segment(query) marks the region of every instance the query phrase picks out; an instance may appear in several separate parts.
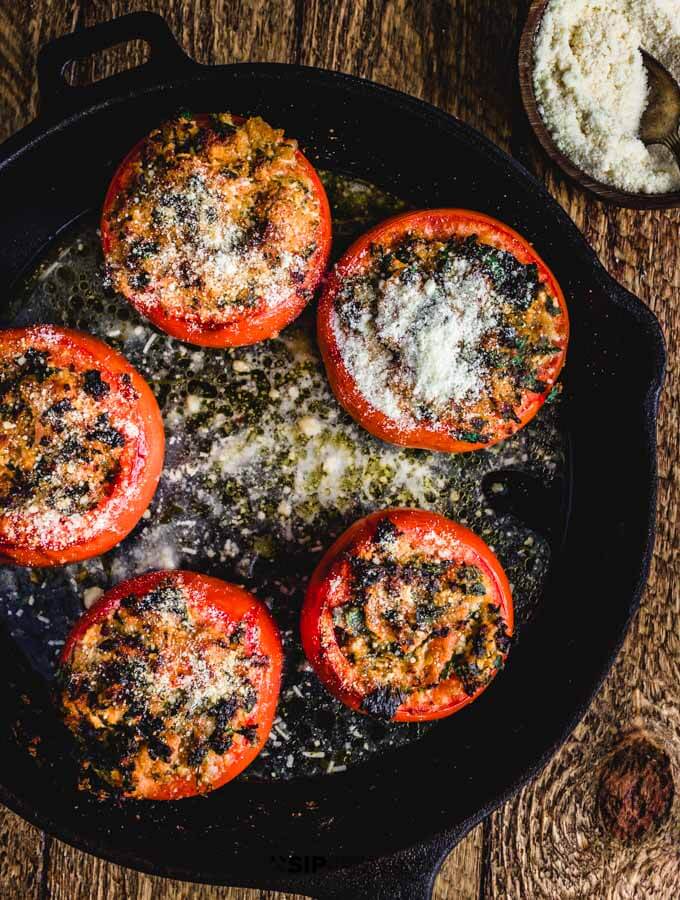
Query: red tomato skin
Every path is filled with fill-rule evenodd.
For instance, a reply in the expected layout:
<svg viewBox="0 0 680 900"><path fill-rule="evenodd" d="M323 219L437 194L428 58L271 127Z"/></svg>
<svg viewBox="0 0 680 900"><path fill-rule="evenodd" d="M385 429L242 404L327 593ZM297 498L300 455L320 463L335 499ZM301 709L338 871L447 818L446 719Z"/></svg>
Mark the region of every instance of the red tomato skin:
<svg viewBox="0 0 680 900"><path fill-rule="evenodd" d="M537 265L540 280L545 283L561 308L565 328L564 351L556 357L555 363L540 370L539 375L550 382L544 392L530 395L530 399L518 416L520 420L513 433L525 426L537 413L545 401L565 362L569 335L569 319L565 298L556 278L528 241L507 225L485 214L469 210L451 208L401 213L380 223L359 238L345 253L328 276L318 305L317 320L317 340L330 385L341 406L368 432L386 442L413 448L455 453L488 448L509 435L502 434L485 443L466 442L426 427L403 428L383 413L371 406L358 389L342 358L331 323L334 299L345 277L359 271L371 245L379 240L392 239L409 231L428 237L464 237L475 234L481 241L511 252L522 264L533 263Z"/></svg>
<svg viewBox="0 0 680 900"><path fill-rule="evenodd" d="M298 150L295 157L312 182L320 205L321 222L315 239L317 248L308 261L307 276L296 292L284 303L250 320L231 323L225 326L204 327L200 330L178 318L166 314L158 304L152 311L134 294L126 298L138 311L164 332L180 340L197 345L221 348L251 345L275 336L299 316L309 302L305 292L314 292L323 278L329 259L332 240L332 228L330 207L326 193L316 170L303 154ZM114 240L108 225L108 214L120 190L124 188L129 180L130 164L135 161L146 140L145 136L129 152L115 171L104 200L100 226L104 256L108 255ZM208 120L207 114L196 114L196 120ZM243 117L234 115L233 119L238 123L244 121Z"/></svg>
<svg viewBox="0 0 680 900"><path fill-rule="evenodd" d="M301 614L301 638L305 655L330 693L346 705L359 712L364 695L352 687L340 675L329 657L329 652L323 645L320 630L320 616L325 608L327 597L327 577L336 560L353 545L372 535L379 521L387 518L402 531L409 533L427 532L435 529L470 548L476 556L475 564L483 568L494 584L508 635L513 633L514 615L511 592L507 577L498 560L482 539L463 526L438 514L411 508L392 508L375 512L357 521L344 532L325 553L311 577ZM438 687L430 691L432 703L426 707L411 707L402 703L392 721L403 722L430 721L450 716L473 701L487 688L486 684L471 696L463 694L453 702L437 703Z"/></svg>
<svg viewBox="0 0 680 900"><path fill-rule="evenodd" d="M111 527L91 537L62 548L56 546L26 547L0 540L0 562L30 567L49 567L67 564L101 555L122 541L133 529L153 499L163 467L165 440L163 420L155 397L145 380L121 354L91 335L68 328L53 328L49 326L37 326L27 329L11 329L0 331L0 344L19 343L34 331L43 335L47 329L60 336L60 345L73 348L75 356L82 349L91 356L93 364L112 375L126 374L130 376L132 386L139 396L138 411L141 417L144 434L143 446L138 447L130 472L136 484L136 490ZM124 477L120 474L113 482L115 488Z"/></svg>
<svg viewBox="0 0 680 900"><path fill-rule="evenodd" d="M257 705L253 712L257 714L258 736L256 743L243 748L242 754L225 768L211 785L210 791L217 789L236 777L257 757L267 741L275 715L280 689L283 655L279 631L271 615L263 603L243 588L216 578L185 570L165 570L151 572L122 583L105 593L77 622L67 638L60 657L61 666L68 662L76 646L91 626L106 618L114 612L123 598L131 594L142 595L154 589L157 584L171 576L189 588L202 590L204 595L199 601L201 605L221 613L229 620L248 618L248 625L258 625L260 632L259 650L270 657L267 679L260 691ZM178 779L158 787L156 791L141 798L148 800L176 800L203 794L194 778Z"/></svg>

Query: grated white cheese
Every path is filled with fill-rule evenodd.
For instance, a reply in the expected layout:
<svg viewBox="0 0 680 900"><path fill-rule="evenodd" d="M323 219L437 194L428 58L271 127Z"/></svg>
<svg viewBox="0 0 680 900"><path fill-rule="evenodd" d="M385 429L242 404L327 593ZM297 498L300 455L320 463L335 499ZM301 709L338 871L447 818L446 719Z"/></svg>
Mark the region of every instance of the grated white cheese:
<svg viewBox="0 0 680 900"><path fill-rule="evenodd" d="M411 402L429 404L438 414L445 414L452 403L478 398L482 391L484 369L481 358L481 339L495 325L502 303L487 278L468 260L461 257L453 262L445 278L438 282L427 276L417 277L409 284L391 280L380 284L375 300L375 316L369 313L366 306L350 328L344 327L337 312L333 310L332 323L336 340L345 365L365 398L374 407L397 422L412 420ZM411 403L405 401L404 392L408 393Z"/></svg>
<svg viewBox="0 0 680 900"><path fill-rule="evenodd" d="M102 588L97 586L87 588L83 593L83 605L85 609L90 609L98 599L102 596L104 592Z"/></svg>
<svg viewBox="0 0 680 900"><path fill-rule="evenodd" d="M643 47L656 58L680 81L680 0L549 0L538 32L534 52L534 87L540 113L559 148L587 173L601 181L627 191L647 193L665 192L680 189L680 172L670 152L663 146L645 147L638 136L641 118L647 102L647 79L639 48Z"/></svg>
<svg viewBox="0 0 680 900"><path fill-rule="evenodd" d="M298 427L302 433L307 437L314 437L319 434L320 434L323 429L323 425L318 419L313 416L304 416L298 420Z"/></svg>

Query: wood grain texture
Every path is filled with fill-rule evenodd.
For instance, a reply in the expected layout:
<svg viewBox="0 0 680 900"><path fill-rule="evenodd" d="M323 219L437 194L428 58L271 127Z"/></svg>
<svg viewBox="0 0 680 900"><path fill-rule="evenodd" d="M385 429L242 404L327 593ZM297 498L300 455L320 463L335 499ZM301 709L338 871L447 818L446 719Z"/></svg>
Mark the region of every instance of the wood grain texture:
<svg viewBox="0 0 680 900"><path fill-rule="evenodd" d="M0 140L5 138L36 116L38 108L38 94L35 63L39 48L52 39L74 29L78 24L80 12L80 0L42 0L38 2L13 2L9 0L0 1Z"/></svg>
<svg viewBox="0 0 680 900"><path fill-rule="evenodd" d="M514 2L499 3L495 0L433 0L424 4L413 0L400 0L328 3L323 0L308 0L304 4L300 62L340 70L371 79L425 99L456 115L493 137L496 142L507 149L510 137L510 122L506 105L506 86L514 77L515 58L512 43L506 38L515 34L518 26L517 8ZM485 47L491 40L499 52L490 55Z"/></svg>
<svg viewBox="0 0 680 900"><path fill-rule="evenodd" d="M43 3L40 11L31 8L33 4L1 1L0 6L0 141L4 139L35 117L38 110L38 97L35 62L39 48L48 41L75 28L78 22L79 10L78 0L64 0ZM46 860L50 839L9 811L0 806L0 897L38 899L43 891L46 873Z"/></svg>
<svg viewBox="0 0 680 900"><path fill-rule="evenodd" d="M158 877L142 875L132 870L111 864L76 850L59 841L54 841L50 853L50 862L46 880L48 900L143 900L303 900L297 895L283 894L228 887L200 886Z"/></svg>
<svg viewBox="0 0 680 900"><path fill-rule="evenodd" d="M639 609L614 668L579 727L541 775L491 819L489 857L483 897L580 898L670 898L680 896L680 693L680 634L677 623L680 612L680 344L680 210L627 210L605 205L579 190L548 160L521 118L513 136L513 147L572 217L611 274L650 306L661 322L668 349L668 368L662 397L658 430L659 489L656 543L649 581ZM597 792L612 757L631 735L641 735L668 757L676 793L668 816L641 838L624 844L603 824Z"/></svg>
<svg viewBox="0 0 680 900"><path fill-rule="evenodd" d="M680 803L677 792L667 816L638 839L625 844L604 825L598 810L598 791L625 734L641 734L666 755L676 787L680 785L679 636L678 549L680 428L680 212L620 210L594 202L570 184L549 164L519 115L515 66L517 41L528 5L526 0L289 0L38 0L26 3L0 0L0 134L4 137L33 117L36 106L34 58L41 43L82 23L91 24L138 8L162 12L189 54L202 62L216 63L249 59L301 62L359 74L419 96L455 114L522 158L533 169L576 222L613 276L648 302L662 322L669 349L669 366L659 430L659 529L650 582L640 610L616 665L581 725L541 775L454 850L440 873L435 890L437 900L489 898L638 898L654 900L680 896ZM273 900L287 895L226 888L197 887L141 875L98 860L54 840L44 843L39 833L8 812L0 814L0 897L154 900ZM77 65L72 76L81 82L142 61L143 47L135 45Z"/></svg>
<svg viewBox="0 0 680 900"><path fill-rule="evenodd" d="M216 64L249 60L260 62L271 61L294 62L297 51L297 9L295 0L277 0L271 3L260 0L83 0L83 23L89 26L126 13L141 10L156 12L163 15L186 52L200 63ZM82 77L102 77L111 72L95 59L87 71L80 72ZM130 66L141 62L139 48L130 50L122 48L121 53Z"/></svg>
<svg viewBox="0 0 680 900"><path fill-rule="evenodd" d="M49 860L44 879L50 900L126 900L183 900L190 897L194 900L301 900L297 895L247 889L200 886L143 875L123 867L114 865L77 850L59 841L51 841ZM450 855L442 868L435 887L434 900L478 900L480 879L481 841L481 828L466 838ZM31 827L13 815L14 820L8 830L10 841L5 855L11 860L13 851L21 859L12 865L27 867L15 833ZM4 875L0 857L0 892L4 886L12 884Z"/></svg>
<svg viewBox="0 0 680 900"><path fill-rule="evenodd" d="M48 839L38 830L10 811L0 806L0 895L4 898L24 898L24 900L40 900L41 891L46 881L46 843Z"/></svg>

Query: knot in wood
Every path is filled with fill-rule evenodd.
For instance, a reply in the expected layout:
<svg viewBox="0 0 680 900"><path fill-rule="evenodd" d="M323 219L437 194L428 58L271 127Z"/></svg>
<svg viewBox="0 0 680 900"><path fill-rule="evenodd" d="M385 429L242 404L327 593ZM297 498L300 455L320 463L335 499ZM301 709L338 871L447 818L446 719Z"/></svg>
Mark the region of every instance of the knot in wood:
<svg viewBox="0 0 680 900"><path fill-rule="evenodd" d="M626 738L605 764L601 777L597 797L597 804L604 828L618 840L627 844L640 841L651 831L658 829L668 816L674 796L674 785L669 756L645 737L638 734Z"/></svg>

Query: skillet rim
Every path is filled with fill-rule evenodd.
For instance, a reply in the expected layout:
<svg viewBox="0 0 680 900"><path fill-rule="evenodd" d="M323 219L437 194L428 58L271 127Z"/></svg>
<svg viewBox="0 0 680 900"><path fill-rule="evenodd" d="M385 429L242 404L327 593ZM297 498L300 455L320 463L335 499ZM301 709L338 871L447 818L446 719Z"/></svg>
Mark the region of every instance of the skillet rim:
<svg viewBox="0 0 680 900"><path fill-rule="evenodd" d="M432 880L442 858L468 831L538 774L568 737L588 709L615 661L638 607L648 575L654 546L657 486L656 421L665 365L665 345L660 325L655 315L641 300L617 282L604 268L593 250L567 214L541 183L516 160L471 126L424 101L367 79L315 67L278 63L239 63L208 67L191 61L190 68L177 77L132 88L125 76L134 74L136 69L93 86L106 89L96 102L62 115L57 111L43 113L0 146L0 177L4 177L14 161L56 133L85 118L142 96L235 74L239 77L253 75L317 80L320 85L341 83L347 91L382 99L396 107L407 108L428 126L432 123L452 133L500 165L516 180L533 188L537 201L546 204L570 238L572 251L580 254L607 298L644 326L653 360L653 369L640 407L644 426L644 481L652 487L648 492L646 535L636 582L626 607L625 622L610 642L600 664L591 666L599 672L588 695L560 730L559 736L498 794L469 818L451 828L433 832L398 851L380 854L359 865L341 865L320 875L289 876L282 872L275 875L262 871L258 879L239 879L239 884L307 890L333 881L336 873L359 873L363 867L385 864L396 865L397 860L410 857L420 849L430 854L426 861ZM4 784L0 782L0 801L33 824L79 848L113 862L134 867L145 872L213 884L225 884L224 880L173 866L160 869L136 859L132 853L108 852L95 842L82 837L71 828L55 827L51 819L31 809ZM127 87L120 93L109 93L114 81Z"/></svg>

